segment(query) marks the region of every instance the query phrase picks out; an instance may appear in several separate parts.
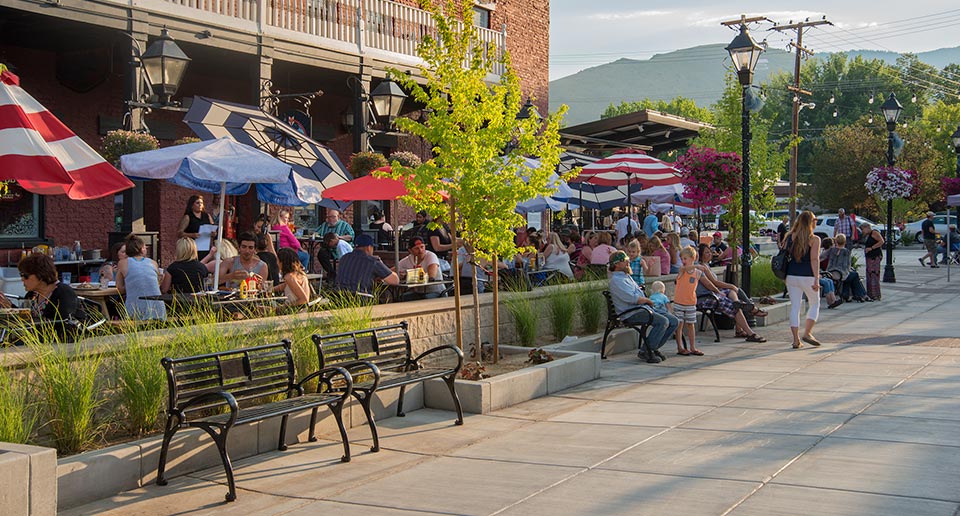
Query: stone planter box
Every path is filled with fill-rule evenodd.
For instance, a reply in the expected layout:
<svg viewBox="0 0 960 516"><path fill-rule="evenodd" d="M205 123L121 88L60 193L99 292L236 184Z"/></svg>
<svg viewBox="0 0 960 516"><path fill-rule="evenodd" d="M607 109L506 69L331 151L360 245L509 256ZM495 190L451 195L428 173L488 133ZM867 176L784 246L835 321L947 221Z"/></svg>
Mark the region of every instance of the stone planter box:
<svg viewBox="0 0 960 516"><path fill-rule="evenodd" d="M552 346L545 346L555 358L553 361L525 368L509 373L478 381L457 380L456 387L463 410L469 413L484 414L516 404L553 393L599 378L600 374L600 358L598 352L590 353L570 351ZM430 408L453 410L453 404L446 385L439 378L425 382L424 405ZM532 348L512 346L499 346L504 355L529 352Z"/></svg>

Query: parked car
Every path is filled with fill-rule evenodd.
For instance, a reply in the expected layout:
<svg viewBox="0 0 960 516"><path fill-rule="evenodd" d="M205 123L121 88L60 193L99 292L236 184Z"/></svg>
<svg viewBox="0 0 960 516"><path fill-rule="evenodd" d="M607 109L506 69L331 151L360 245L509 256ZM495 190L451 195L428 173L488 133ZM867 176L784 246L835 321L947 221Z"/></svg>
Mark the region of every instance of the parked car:
<svg viewBox="0 0 960 516"><path fill-rule="evenodd" d="M761 230L761 234L773 237L775 237L777 229L782 221L782 216L789 216L789 210L776 210L772 211L769 211L764 214L765 222L765 226Z"/></svg>
<svg viewBox="0 0 960 516"><path fill-rule="evenodd" d="M934 216L933 220L935 225L935 231L940 235L945 235L948 230L948 224L957 224L957 216L949 215L949 222L946 214L939 214ZM922 242L922 235L921 226L925 218L906 224L904 228L904 232L908 237L912 237L914 242Z"/></svg>
<svg viewBox="0 0 960 516"><path fill-rule="evenodd" d="M833 237L834 233L834 228L837 218L837 214L824 214L817 216L817 224L814 229L814 233L822 238L827 237ZM856 216L856 220L858 225L864 222L869 223L873 229L878 230L885 239L888 238L886 225L879 224L871 220L861 216ZM899 228L893 227L893 245L899 245L902 241L901 232Z"/></svg>

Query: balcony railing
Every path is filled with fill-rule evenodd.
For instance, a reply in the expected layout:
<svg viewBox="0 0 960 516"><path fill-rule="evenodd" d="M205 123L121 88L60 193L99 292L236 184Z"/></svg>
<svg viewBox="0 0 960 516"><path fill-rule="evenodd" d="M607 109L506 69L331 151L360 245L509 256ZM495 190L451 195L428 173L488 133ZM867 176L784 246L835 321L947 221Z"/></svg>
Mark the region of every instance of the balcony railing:
<svg viewBox="0 0 960 516"><path fill-rule="evenodd" d="M202 11L207 19L221 17L252 22L264 33L271 32L270 28L282 29L306 35L338 41L356 46L359 51L369 48L410 56L416 56L417 47L426 35L434 35L436 28L431 16L426 11L388 0L153 0L150 5L174 4L184 8ZM505 50L505 33L477 27L479 39L499 54ZM498 64L493 73L500 75L504 72Z"/></svg>

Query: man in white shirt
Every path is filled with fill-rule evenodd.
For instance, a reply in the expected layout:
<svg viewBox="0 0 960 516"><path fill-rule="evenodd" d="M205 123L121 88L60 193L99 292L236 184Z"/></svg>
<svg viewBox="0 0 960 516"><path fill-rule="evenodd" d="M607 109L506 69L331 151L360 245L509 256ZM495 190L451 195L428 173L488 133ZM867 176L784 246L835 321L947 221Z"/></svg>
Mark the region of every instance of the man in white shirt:
<svg viewBox="0 0 960 516"><path fill-rule="evenodd" d="M631 234L639 230L639 226L636 221L632 220L625 212L615 224L617 239L618 243L622 241L625 236L629 233Z"/></svg>
<svg viewBox="0 0 960 516"><path fill-rule="evenodd" d="M684 227L683 221L681 216L672 209L668 212L673 219L674 223L674 230L677 231Z"/></svg>
<svg viewBox="0 0 960 516"><path fill-rule="evenodd" d="M402 274L407 270L419 268L423 269L429 282L442 280L442 275L438 258L436 254L427 250L423 239L419 237L414 237L409 240L408 245L409 255L401 259L397 267L397 273ZM439 297L444 289L444 285L437 285L408 288L401 298L403 300L429 299Z"/></svg>
<svg viewBox="0 0 960 516"><path fill-rule="evenodd" d="M693 246L694 248L698 247L696 242L689 238L689 228L683 227L680 231L680 244L681 248L689 246Z"/></svg>

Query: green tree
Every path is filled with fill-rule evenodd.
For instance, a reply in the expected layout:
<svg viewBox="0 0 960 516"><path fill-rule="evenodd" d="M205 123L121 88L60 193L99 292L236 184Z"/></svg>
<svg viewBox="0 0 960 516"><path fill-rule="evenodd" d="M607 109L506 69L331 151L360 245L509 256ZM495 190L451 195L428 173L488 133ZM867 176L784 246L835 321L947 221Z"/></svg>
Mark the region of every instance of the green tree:
<svg viewBox="0 0 960 516"><path fill-rule="evenodd" d="M698 106L694 100L679 96L669 101L645 99L640 101L630 102L623 101L617 106L611 103L601 115L601 119L610 118L643 110L651 110L687 118L707 123L713 123L714 115L710 109Z"/></svg>
<svg viewBox="0 0 960 516"><path fill-rule="evenodd" d="M426 210L437 220L445 220L481 257L512 256L516 253L512 229L526 223L515 211L518 202L555 192L548 179L560 160L559 129L566 105L544 119L532 117L517 121L522 99L519 79L511 65L509 53L498 54L497 49L483 45L472 24L458 21L471 19L473 2L448 0L441 2L425 1L422 7L431 14L436 24L436 37L426 36L418 51L424 62L419 68L426 82L421 84L397 69L389 73L431 114L423 121L402 118L397 121L398 128L430 142L433 157L416 168L401 168L392 174L404 180L411 194L403 200L416 209ZM499 62L506 69L496 82L486 82ZM527 168L524 156L536 156L540 161L540 168ZM440 191L448 192L453 216L441 196ZM443 13L458 13L455 18Z"/></svg>
<svg viewBox="0 0 960 516"><path fill-rule="evenodd" d="M867 174L872 168L885 164L886 136L865 120L848 125L830 127L825 130L822 138L813 143L812 156L813 169L810 181L813 199L822 209L833 210L842 207L854 213L876 216L879 211L875 200L867 194L864 186Z"/></svg>

